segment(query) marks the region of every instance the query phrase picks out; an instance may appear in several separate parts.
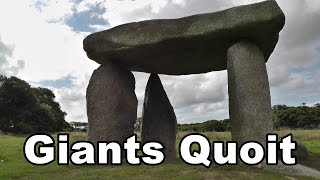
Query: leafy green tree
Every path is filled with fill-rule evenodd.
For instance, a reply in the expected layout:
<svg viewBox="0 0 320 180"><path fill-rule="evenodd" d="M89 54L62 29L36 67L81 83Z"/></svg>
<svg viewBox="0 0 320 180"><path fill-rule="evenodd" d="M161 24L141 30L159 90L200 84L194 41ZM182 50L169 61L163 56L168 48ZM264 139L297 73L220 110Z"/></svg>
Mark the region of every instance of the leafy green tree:
<svg viewBox="0 0 320 180"><path fill-rule="evenodd" d="M50 89L44 88L32 88L33 91L41 108L54 123L53 124L53 131L62 131L63 129L68 127L69 125L65 120L66 113L62 111L60 106L59 103L54 100L55 99L55 95L54 94Z"/></svg>
<svg viewBox="0 0 320 180"><path fill-rule="evenodd" d="M31 118L33 114L33 110L37 103L37 101L34 95L31 90L30 85L24 81L14 77L8 78L3 77L0 90L0 123L0 127L2 131L15 133L19 129L21 129L24 124ZM26 127L27 130L30 127Z"/></svg>
<svg viewBox="0 0 320 180"><path fill-rule="evenodd" d="M42 88L33 88L26 82L18 78L14 77L8 78L0 75L0 130L4 132L11 133L16 133L23 134L41 132L51 132L60 131L69 126L67 122L64 119L66 113L60 110L60 106L54 99L54 95L51 90Z"/></svg>

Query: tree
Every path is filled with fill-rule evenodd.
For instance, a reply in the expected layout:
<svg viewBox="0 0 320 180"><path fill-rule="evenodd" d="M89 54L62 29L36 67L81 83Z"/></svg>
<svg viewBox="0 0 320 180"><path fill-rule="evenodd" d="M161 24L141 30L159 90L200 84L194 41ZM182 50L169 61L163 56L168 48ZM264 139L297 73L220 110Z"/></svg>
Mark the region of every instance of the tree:
<svg viewBox="0 0 320 180"><path fill-rule="evenodd" d="M14 77L10 78L2 78L2 84L0 90L0 127L3 132L13 132L21 128L22 124L25 124L26 121L32 117L32 111L30 111L36 104L36 99L30 88L30 85L24 81Z"/></svg>
<svg viewBox="0 0 320 180"><path fill-rule="evenodd" d="M28 133L51 132L60 131L67 127L68 123L64 119L66 113L60 110L60 106L54 99L54 95L51 90L42 88L33 88L26 82L18 78L14 77L6 78L8 77L0 76L0 130L4 132L11 133L15 133L24 134Z"/></svg>
<svg viewBox="0 0 320 180"><path fill-rule="evenodd" d="M320 108L320 103L317 103L313 106L316 108Z"/></svg>
<svg viewBox="0 0 320 180"><path fill-rule="evenodd" d="M59 103L54 100L55 99L55 95L54 94L50 89L44 88L32 88L33 91L42 110L43 109L49 117L54 122L53 131L62 131L63 129L68 127L69 125L65 120L66 113L62 111L60 106Z"/></svg>

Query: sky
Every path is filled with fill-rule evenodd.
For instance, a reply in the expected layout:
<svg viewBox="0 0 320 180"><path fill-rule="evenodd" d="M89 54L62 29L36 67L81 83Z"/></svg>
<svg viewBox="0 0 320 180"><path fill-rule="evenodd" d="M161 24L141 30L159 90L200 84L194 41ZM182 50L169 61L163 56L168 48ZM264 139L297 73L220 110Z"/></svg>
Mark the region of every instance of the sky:
<svg viewBox="0 0 320 180"><path fill-rule="evenodd" d="M56 99L67 114L66 118L68 122L74 121L87 122L85 93L91 74L99 65L88 58L83 50L82 41L88 35L94 32L108 29L125 23L153 19L163 19L174 18L223 10L231 7L258 2L258 0L31 0L27 1L15 0L0 0L0 74L8 76L16 76L28 82L33 86L47 87L54 91ZM310 106L320 101L320 49L320 0L277 0L279 5L286 15L286 24L280 34L279 41L267 64L270 85L272 105L281 104L296 106L305 103ZM228 106L228 87L226 70L202 74L181 76L174 76L160 75L162 82L176 114L178 123L192 123L215 119L221 120L229 117ZM138 109L138 117L140 117L148 74L134 72L136 80L136 94L139 102Z"/></svg>

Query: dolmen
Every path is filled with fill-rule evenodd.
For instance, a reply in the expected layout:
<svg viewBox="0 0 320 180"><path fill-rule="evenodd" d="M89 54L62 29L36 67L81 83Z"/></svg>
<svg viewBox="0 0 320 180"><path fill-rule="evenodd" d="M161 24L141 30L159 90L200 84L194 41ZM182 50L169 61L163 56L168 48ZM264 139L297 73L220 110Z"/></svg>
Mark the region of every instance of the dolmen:
<svg viewBox="0 0 320 180"><path fill-rule="evenodd" d="M137 118L137 99L135 93L135 81L132 71L145 72L151 74L147 84L143 106L141 142L158 141L164 145L166 157L176 157L175 145L177 120L172 106L163 87L158 74L175 75L184 75L204 73L214 71L227 70L228 77L229 110L231 125L232 140L242 143L249 141L257 141L264 145L266 141L266 134L273 131L269 82L265 63L267 62L277 43L279 34L285 23L285 16L275 1L267 1L259 3L235 7L227 10L212 13L202 14L176 19L160 19L129 23L89 35L84 40L83 45L88 57L101 65L93 72L87 90L88 139L94 143L101 141L115 141L122 143L128 137L134 134L134 124Z"/></svg>

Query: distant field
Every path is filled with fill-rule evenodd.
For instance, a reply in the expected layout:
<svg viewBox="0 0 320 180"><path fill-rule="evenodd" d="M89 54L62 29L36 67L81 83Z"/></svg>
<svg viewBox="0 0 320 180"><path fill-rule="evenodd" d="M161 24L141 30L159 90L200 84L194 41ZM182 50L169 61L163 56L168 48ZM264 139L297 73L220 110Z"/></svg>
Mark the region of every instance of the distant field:
<svg viewBox="0 0 320 180"><path fill-rule="evenodd" d="M159 166L148 166L144 165L132 167L128 165L116 166L104 166L100 165L92 166L78 166L72 165L62 166L58 166L56 162L45 166L35 166L28 163L23 156L23 145L25 137L10 136L4 135L0 135L0 179L181 179L185 180L192 179L274 179L281 179L293 177L300 179L311 179L306 177L298 177L273 171L265 171L257 168L240 165L234 166L219 166L212 164L211 168L205 168L201 166L191 166L184 163L180 160L165 163ZM295 139L299 141L305 145L311 154L310 159L306 160L305 164L315 169L320 170L320 130L298 130L296 131L281 131L277 133L282 136L292 133ZM230 140L230 133L209 132L204 134L212 141L225 141ZM87 136L83 133L71 133L71 141L84 140ZM182 137L189 133L182 132L177 135L177 145Z"/></svg>

